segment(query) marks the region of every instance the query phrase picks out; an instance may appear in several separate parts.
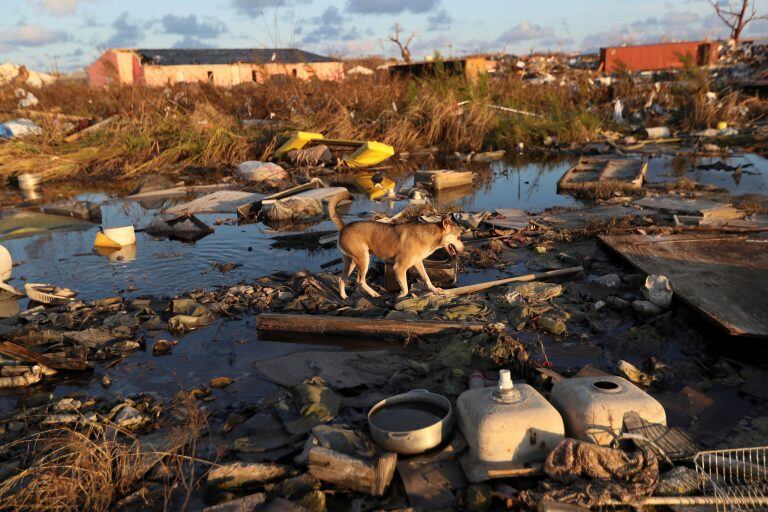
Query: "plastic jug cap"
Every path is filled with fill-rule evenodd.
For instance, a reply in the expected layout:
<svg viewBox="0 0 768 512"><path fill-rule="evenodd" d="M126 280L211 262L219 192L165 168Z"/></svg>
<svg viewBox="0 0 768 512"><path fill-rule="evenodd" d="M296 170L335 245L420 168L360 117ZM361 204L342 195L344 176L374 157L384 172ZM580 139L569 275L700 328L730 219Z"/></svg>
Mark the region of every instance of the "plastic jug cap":
<svg viewBox="0 0 768 512"><path fill-rule="evenodd" d="M499 391L507 391L513 389L514 386L511 377L510 370L500 370L499 375L500 376L499 381Z"/></svg>

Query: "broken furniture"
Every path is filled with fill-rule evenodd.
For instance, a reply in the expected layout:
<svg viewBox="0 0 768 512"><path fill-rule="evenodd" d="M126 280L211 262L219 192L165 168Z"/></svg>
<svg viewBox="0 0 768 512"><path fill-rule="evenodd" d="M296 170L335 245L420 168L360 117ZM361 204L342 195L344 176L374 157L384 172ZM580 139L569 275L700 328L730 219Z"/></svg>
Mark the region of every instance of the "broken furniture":
<svg viewBox="0 0 768 512"><path fill-rule="evenodd" d="M557 184L558 191L576 191L594 189L601 187L615 187L621 189L638 189L642 187L647 168L647 161L631 158L581 158L577 164L566 171Z"/></svg>
<svg viewBox="0 0 768 512"><path fill-rule="evenodd" d="M456 284L458 272L458 261L449 254L444 249L440 249L423 260L424 266L430 279L435 286L441 288L452 288ZM384 262L384 288L389 292L395 292L400 290L400 286L397 280L392 263ZM408 282L413 282L421 278L414 267L407 270Z"/></svg>
<svg viewBox="0 0 768 512"><path fill-rule="evenodd" d="M439 170L429 170L425 171L417 171L414 176L414 184L417 185L421 184L426 188L437 191L458 187L471 186L474 181L474 173L469 171Z"/></svg>
<svg viewBox="0 0 768 512"><path fill-rule="evenodd" d="M450 401L441 395L420 389L389 397L379 402L371 408L367 417L372 437L376 443L388 450L399 454L410 455L422 453L439 445L448 438L453 426L453 411Z"/></svg>
<svg viewBox="0 0 768 512"><path fill-rule="evenodd" d="M368 167L379 164L388 158L394 155L394 147L374 141L362 141L331 139L325 139L321 133L295 131L295 133L272 154L274 158L282 158L290 151L302 149L311 144L322 144L332 147L351 147L358 148L352 154L346 155L341 159L351 168Z"/></svg>
<svg viewBox="0 0 768 512"><path fill-rule="evenodd" d="M693 308L724 328L732 335L762 338L768 338L768 297L765 292L766 274L768 270L768 240L740 235L708 234L687 234L683 235L648 236L642 235L602 235L600 240L630 263L645 273L664 275L671 281L676 296Z"/></svg>
<svg viewBox="0 0 768 512"><path fill-rule="evenodd" d="M566 430L569 437L605 446L610 445L621 433L624 415L632 410L648 422L666 425L666 414L662 405L649 395L625 379L617 376L598 376L596 377L580 377L563 380L554 384L550 396L550 401L561 414L565 422Z"/></svg>
<svg viewBox="0 0 768 512"><path fill-rule="evenodd" d="M457 409L459 426L469 445L469 453L459 459L470 481L477 482L491 479L528 475L539 469L551 450L565 437L563 420L557 410L531 386L526 384L513 384L509 370L501 370L498 387L492 387L471 389L461 394L457 400Z"/></svg>

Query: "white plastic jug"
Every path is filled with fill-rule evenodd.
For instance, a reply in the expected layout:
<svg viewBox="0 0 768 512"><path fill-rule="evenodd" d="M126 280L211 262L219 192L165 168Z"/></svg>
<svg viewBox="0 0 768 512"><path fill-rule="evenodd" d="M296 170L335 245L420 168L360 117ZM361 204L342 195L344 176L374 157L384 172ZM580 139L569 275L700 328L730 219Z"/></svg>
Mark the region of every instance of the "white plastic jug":
<svg viewBox="0 0 768 512"><path fill-rule="evenodd" d="M12 274L12 268L13 264L11 255L9 251L4 247L0 244L0 283L3 283L10 279Z"/></svg>

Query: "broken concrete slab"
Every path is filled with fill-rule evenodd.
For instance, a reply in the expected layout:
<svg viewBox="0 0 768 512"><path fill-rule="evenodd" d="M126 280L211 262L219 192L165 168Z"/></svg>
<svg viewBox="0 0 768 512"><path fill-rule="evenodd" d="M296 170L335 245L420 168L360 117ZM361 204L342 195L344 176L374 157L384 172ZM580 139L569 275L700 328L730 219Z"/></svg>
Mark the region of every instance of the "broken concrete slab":
<svg viewBox="0 0 768 512"><path fill-rule="evenodd" d="M261 194L230 190L220 190L185 203L165 209L165 213L171 214L192 213L236 213L238 208L245 204L260 200L265 197Z"/></svg>
<svg viewBox="0 0 768 512"><path fill-rule="evenodd" d="M305 380L318 375L330 386L335 389L352 388L365 385L375 386L383 384L395 370L394 366L387 369L382 365L381 372L360 369L353 365L372 359L386 361L389 355L388 351L356 352L316 351L306 351L255 362L254 367L263 377L270 381L287 387L299 384Z"/></svg>

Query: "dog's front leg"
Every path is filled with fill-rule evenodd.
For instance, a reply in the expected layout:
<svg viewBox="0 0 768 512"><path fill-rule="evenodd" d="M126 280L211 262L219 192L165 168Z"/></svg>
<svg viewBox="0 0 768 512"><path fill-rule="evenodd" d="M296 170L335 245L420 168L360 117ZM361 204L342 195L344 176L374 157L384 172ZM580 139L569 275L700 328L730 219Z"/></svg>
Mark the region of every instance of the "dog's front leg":
<svg viewBox="0 0 768 512"><path fill-rule="evenodd" d="M432 292L438 294L444 293L444 290L433 285L424 265L423 260L420 260L414 265L417 270L424 281L428 289Z"/></svg>
<svg viewBox="0 0 768 512"><path fill-rule="evenodd" d="M396 261L393 265L393 269L395 273L396 278L400 287L400 293L398 294L398 298L402 298L408 295L409 291L407 280L407 271L409 267Z"/></svg>

